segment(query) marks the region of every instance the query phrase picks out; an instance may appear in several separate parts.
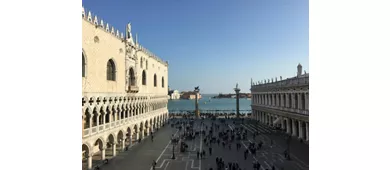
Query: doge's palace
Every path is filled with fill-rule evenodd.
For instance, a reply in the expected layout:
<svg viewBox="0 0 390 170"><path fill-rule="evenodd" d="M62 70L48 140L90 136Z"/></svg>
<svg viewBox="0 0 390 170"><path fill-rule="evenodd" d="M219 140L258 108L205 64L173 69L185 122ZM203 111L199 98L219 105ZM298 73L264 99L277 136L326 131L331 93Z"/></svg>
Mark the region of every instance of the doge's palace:
<svg viewBox="0 0 390 170"><path fill-rule="evenodd" d="M289 134L300 139L308 141L309 139L309 73L302 73L302 67L299 63L297 67L297 76L289 78L283 80L280 76L279 81L277 77L251 84L252 104L252 118L270 126L277 127Z"/></svg>
<svg viewBox="0 0 390 170"><path fill-rule="evenodd" d="M82 149L83 161L87 169L92 169L94 162L100 162L108 157L115 157L117 152L129 148L137 141L141 140L167 121L168 117L168 111L167 107L168 99L168 63L164 61L139 44L137 40L137 36L133 37L130 22L126 27L126 31L125 35L96 16L91 15L91 11L86 12L83 7L82 12Z"/></svg>

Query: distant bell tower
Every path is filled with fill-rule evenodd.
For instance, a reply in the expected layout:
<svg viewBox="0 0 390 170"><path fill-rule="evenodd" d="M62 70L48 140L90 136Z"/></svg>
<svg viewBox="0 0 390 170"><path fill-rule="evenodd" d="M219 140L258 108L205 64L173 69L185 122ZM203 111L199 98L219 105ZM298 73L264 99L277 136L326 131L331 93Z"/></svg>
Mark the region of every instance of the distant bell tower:
<svg viewBox="0 0 390 170"><path fill-rule="evenodd" d="M302 67L300 63L299 63L297 67L297 75L298 77L302 75Z"/></svg>

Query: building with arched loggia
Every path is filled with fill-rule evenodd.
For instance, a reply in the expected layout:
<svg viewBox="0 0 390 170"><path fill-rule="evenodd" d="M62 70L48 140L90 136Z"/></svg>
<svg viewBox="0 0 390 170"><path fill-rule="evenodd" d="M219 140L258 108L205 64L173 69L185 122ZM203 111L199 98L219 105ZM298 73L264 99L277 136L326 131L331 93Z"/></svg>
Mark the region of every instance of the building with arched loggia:
<svg viewBox="0 0 390 170"><path fill-rule="evenodd" d="M139 44L136 36L134 40L131 30L131 24L127 25L125 35L96 16L92 16L90 10L87 14L83 7L82 12L82 143L83 169L92 169L97 164L108 158L115 157L118 152L132 146L134 142L144 138L167 121L168 117L168 112L167 105L169 96L167 88L168 80L168 63L164 61Z"/></svg>
<svg viewBox="0 0 390 170"><path fill-rule="evenodd" d="M252 106L252 118L270 126L278 127L289 134L303 140L309 141L309 74L307 73L302 74L302 67L299 63L297 67L297 76L283 80L281 76L278 82L277 78L256 83L251 82Z"/></svg>

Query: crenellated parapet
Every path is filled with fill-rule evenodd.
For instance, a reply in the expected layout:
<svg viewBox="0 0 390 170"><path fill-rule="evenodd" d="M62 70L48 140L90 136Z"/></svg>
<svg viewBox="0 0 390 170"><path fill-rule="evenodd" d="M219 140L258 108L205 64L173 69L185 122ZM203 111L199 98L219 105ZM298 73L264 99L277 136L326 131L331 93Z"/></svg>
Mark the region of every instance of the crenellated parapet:
<svg viewBox="0 0 390 170"><path fill-rule="evenodd" d="M123 40L125 39L124 34L117 29L116 29L112 26L109 25L109 23L104 23L103 19L99 19L97 15L92 15L92 12L90 11L87 12L83 6L82 9L82 18L86 21L96 26L96 27L101 29L117 38L121 40Z"/></svg>
<svg viewBox="0 0 390 170"><path fill-rule="evenodd" d="M166 61L164 61L160 58L151 52L146 48L139 44L138 45L139 50L143 51L145 53L149 56L151 57L160 63L161 63L165 66L168 66L168 62Z"/></svg>

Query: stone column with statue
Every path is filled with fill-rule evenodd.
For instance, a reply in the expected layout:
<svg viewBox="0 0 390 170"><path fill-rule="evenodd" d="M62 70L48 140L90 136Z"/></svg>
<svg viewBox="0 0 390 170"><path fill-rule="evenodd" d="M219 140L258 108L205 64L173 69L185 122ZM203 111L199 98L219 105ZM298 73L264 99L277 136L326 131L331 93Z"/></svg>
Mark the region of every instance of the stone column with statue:
<svg viewBox="0 0 390 170"><path fill-rule="evenodd" d="M197 88L196 86L194 90L195 94L195 114L196 118L199 118L200 116L199 108L198 99L199 92L200 90L198 85Z"/></svg>
<svg viewBox="0 0 390 170"><path fill-rule="evenodd" d="M239 100L240 96L239 91L240 93L240 88L238 88L238 82L236 85L236 89L235 87L234 89L236 93L236 117L239 118L240 117L239 108Z"/></svg>

